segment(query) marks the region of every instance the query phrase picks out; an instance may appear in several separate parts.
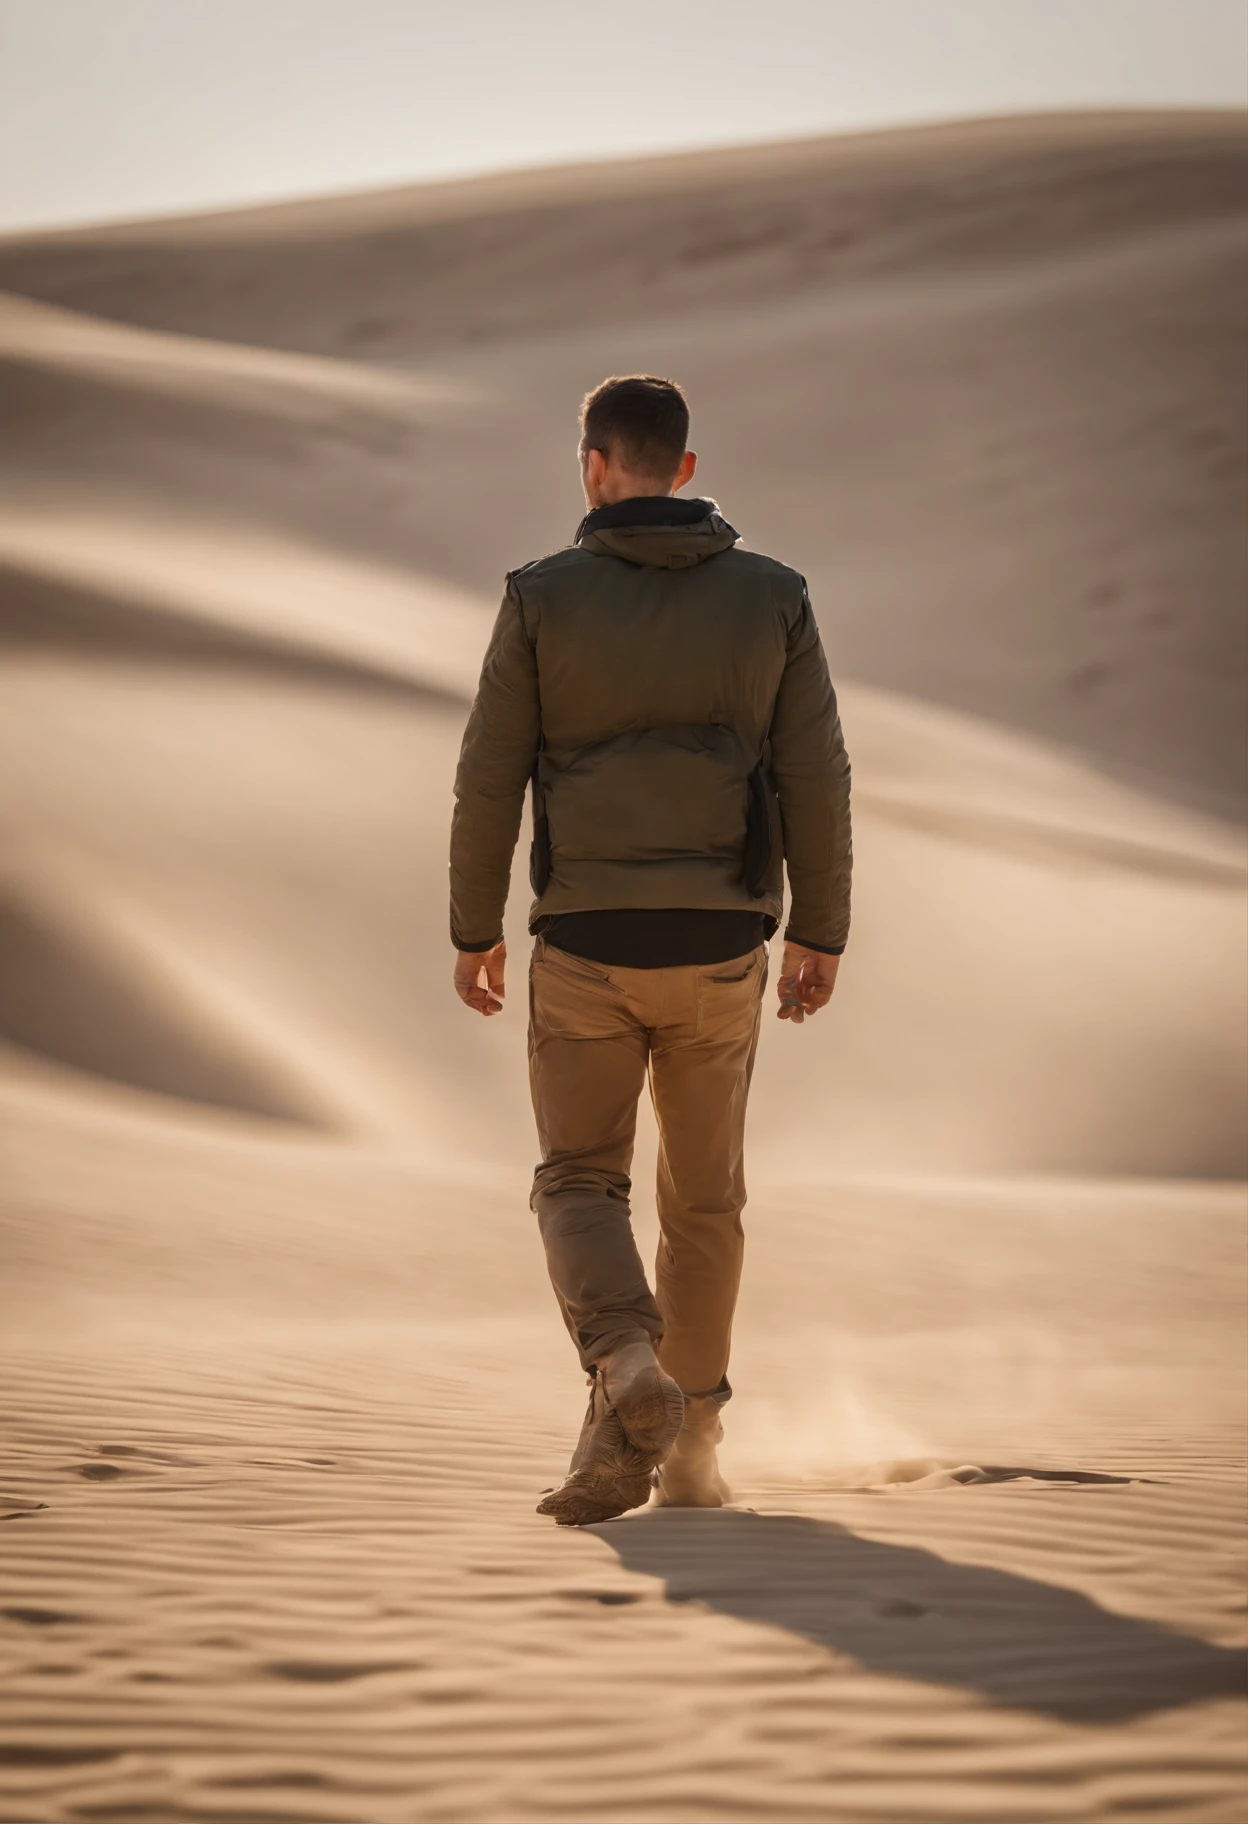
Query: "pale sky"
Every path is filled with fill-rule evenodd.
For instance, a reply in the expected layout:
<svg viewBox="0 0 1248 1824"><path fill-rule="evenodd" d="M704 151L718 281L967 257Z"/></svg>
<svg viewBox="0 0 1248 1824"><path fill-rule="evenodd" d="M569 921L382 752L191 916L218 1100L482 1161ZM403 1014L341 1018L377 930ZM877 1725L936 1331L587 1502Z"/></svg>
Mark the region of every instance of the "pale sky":
<svg viewBox="0 0 1248 1824"><path fill-rule="evenodd" d="M155 214L362 188L505 167L1025 110L1110 106L1248 106L1248 0L634 0L608 7L585 0L0 0L0 229Z"/></svg>

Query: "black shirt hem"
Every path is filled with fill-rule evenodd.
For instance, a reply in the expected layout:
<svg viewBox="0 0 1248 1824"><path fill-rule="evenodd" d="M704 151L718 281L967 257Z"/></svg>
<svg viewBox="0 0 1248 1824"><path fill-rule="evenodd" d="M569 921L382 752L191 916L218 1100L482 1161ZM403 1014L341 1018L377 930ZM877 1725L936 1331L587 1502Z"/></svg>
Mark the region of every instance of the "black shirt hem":
<svg viewBox="0 0 1248 1824"><path fill-rule="evenodd" d="M751 952L772 935L778 921L763 913L693 909L620 909L570 913L539 920L536 930L547 942L576 956L608 966L649 969L682 966L703 966L725 962Z"/></svg>

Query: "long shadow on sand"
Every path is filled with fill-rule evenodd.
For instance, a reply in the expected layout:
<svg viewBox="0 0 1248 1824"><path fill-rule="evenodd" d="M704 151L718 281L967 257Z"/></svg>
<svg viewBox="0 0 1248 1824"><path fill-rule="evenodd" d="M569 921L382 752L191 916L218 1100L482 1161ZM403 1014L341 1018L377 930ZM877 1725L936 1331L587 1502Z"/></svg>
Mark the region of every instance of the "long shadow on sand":
<svg viewBox="0 0 1248 1824"><path fill-rule="evenodd" d="M628 1569L665 1580L668 1601L699 1604L737 1619L784 1628L876 1673L965 1687L1000 1705L1079 1723L1120 1721L1210 1698L1245 1693L1245 1657L1157 1623L1114 1614L1072 1590L992 1568L949 1562L929 1550L862 1539L839 1525L798 1516L762 1516L740 1511L652 1510L595 1529Z"/></svg>

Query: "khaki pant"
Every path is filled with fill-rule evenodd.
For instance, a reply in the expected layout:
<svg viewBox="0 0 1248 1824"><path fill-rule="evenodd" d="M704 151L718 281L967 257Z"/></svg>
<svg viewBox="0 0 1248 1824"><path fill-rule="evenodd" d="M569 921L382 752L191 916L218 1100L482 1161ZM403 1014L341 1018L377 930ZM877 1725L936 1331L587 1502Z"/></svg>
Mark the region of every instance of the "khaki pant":
<svg viewBox="0 0 1248 1824"><path fill-rule="evenodd" d="M718 1391L725 1377L743 1254L743 1131L766 975L766 949L717 965L642 969L608 966L571 956L538 938L530 967L530 1080L543 1162L535 1174L532 1196L557 1297L585 1367L617 1343L643 1330L654 1339L664 1367L691 1396ZM653 1295L632 1234L629 1200L637 1107L647 1072L660 1135L657 1194L661 1239Z"/></svg>

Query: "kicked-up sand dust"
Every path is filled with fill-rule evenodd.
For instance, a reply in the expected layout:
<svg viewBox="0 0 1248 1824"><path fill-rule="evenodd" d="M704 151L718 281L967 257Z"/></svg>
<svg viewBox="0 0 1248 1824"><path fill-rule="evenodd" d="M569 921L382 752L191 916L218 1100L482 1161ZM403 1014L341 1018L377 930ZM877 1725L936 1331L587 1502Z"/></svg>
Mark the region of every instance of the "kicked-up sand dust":
<svg viewBox="0 0 1248 1824"><path fill-rule="evenodd" d="M759 1820L1234 1823L1245 1815L1243 1531L1245 868L1243 817L1244 127L1235 118L1171 115L1019 121L530 174L223 216L0 241L0 1168L5 1447L0 1482L0 1818L129 1824ZM691 390L700 480L746 537L807 573L842 697L857 789L856 930L831 1012L799 1029L768 1019L753 1098L748 1255L723 1456L736 1499L725 1513L654 1511L572 1534L533 1514L578 1429L584 1390L553 1307L526 1198L534 1151L524 1072L524 884L518 860L507 1014L474 1021L450 991L444 861L454 755L504 570L567 540L576 522L575 404L604 373L671 371ZM653 1137L646 1117L637 1166L638 1225L653 1247Z"/></svg>

